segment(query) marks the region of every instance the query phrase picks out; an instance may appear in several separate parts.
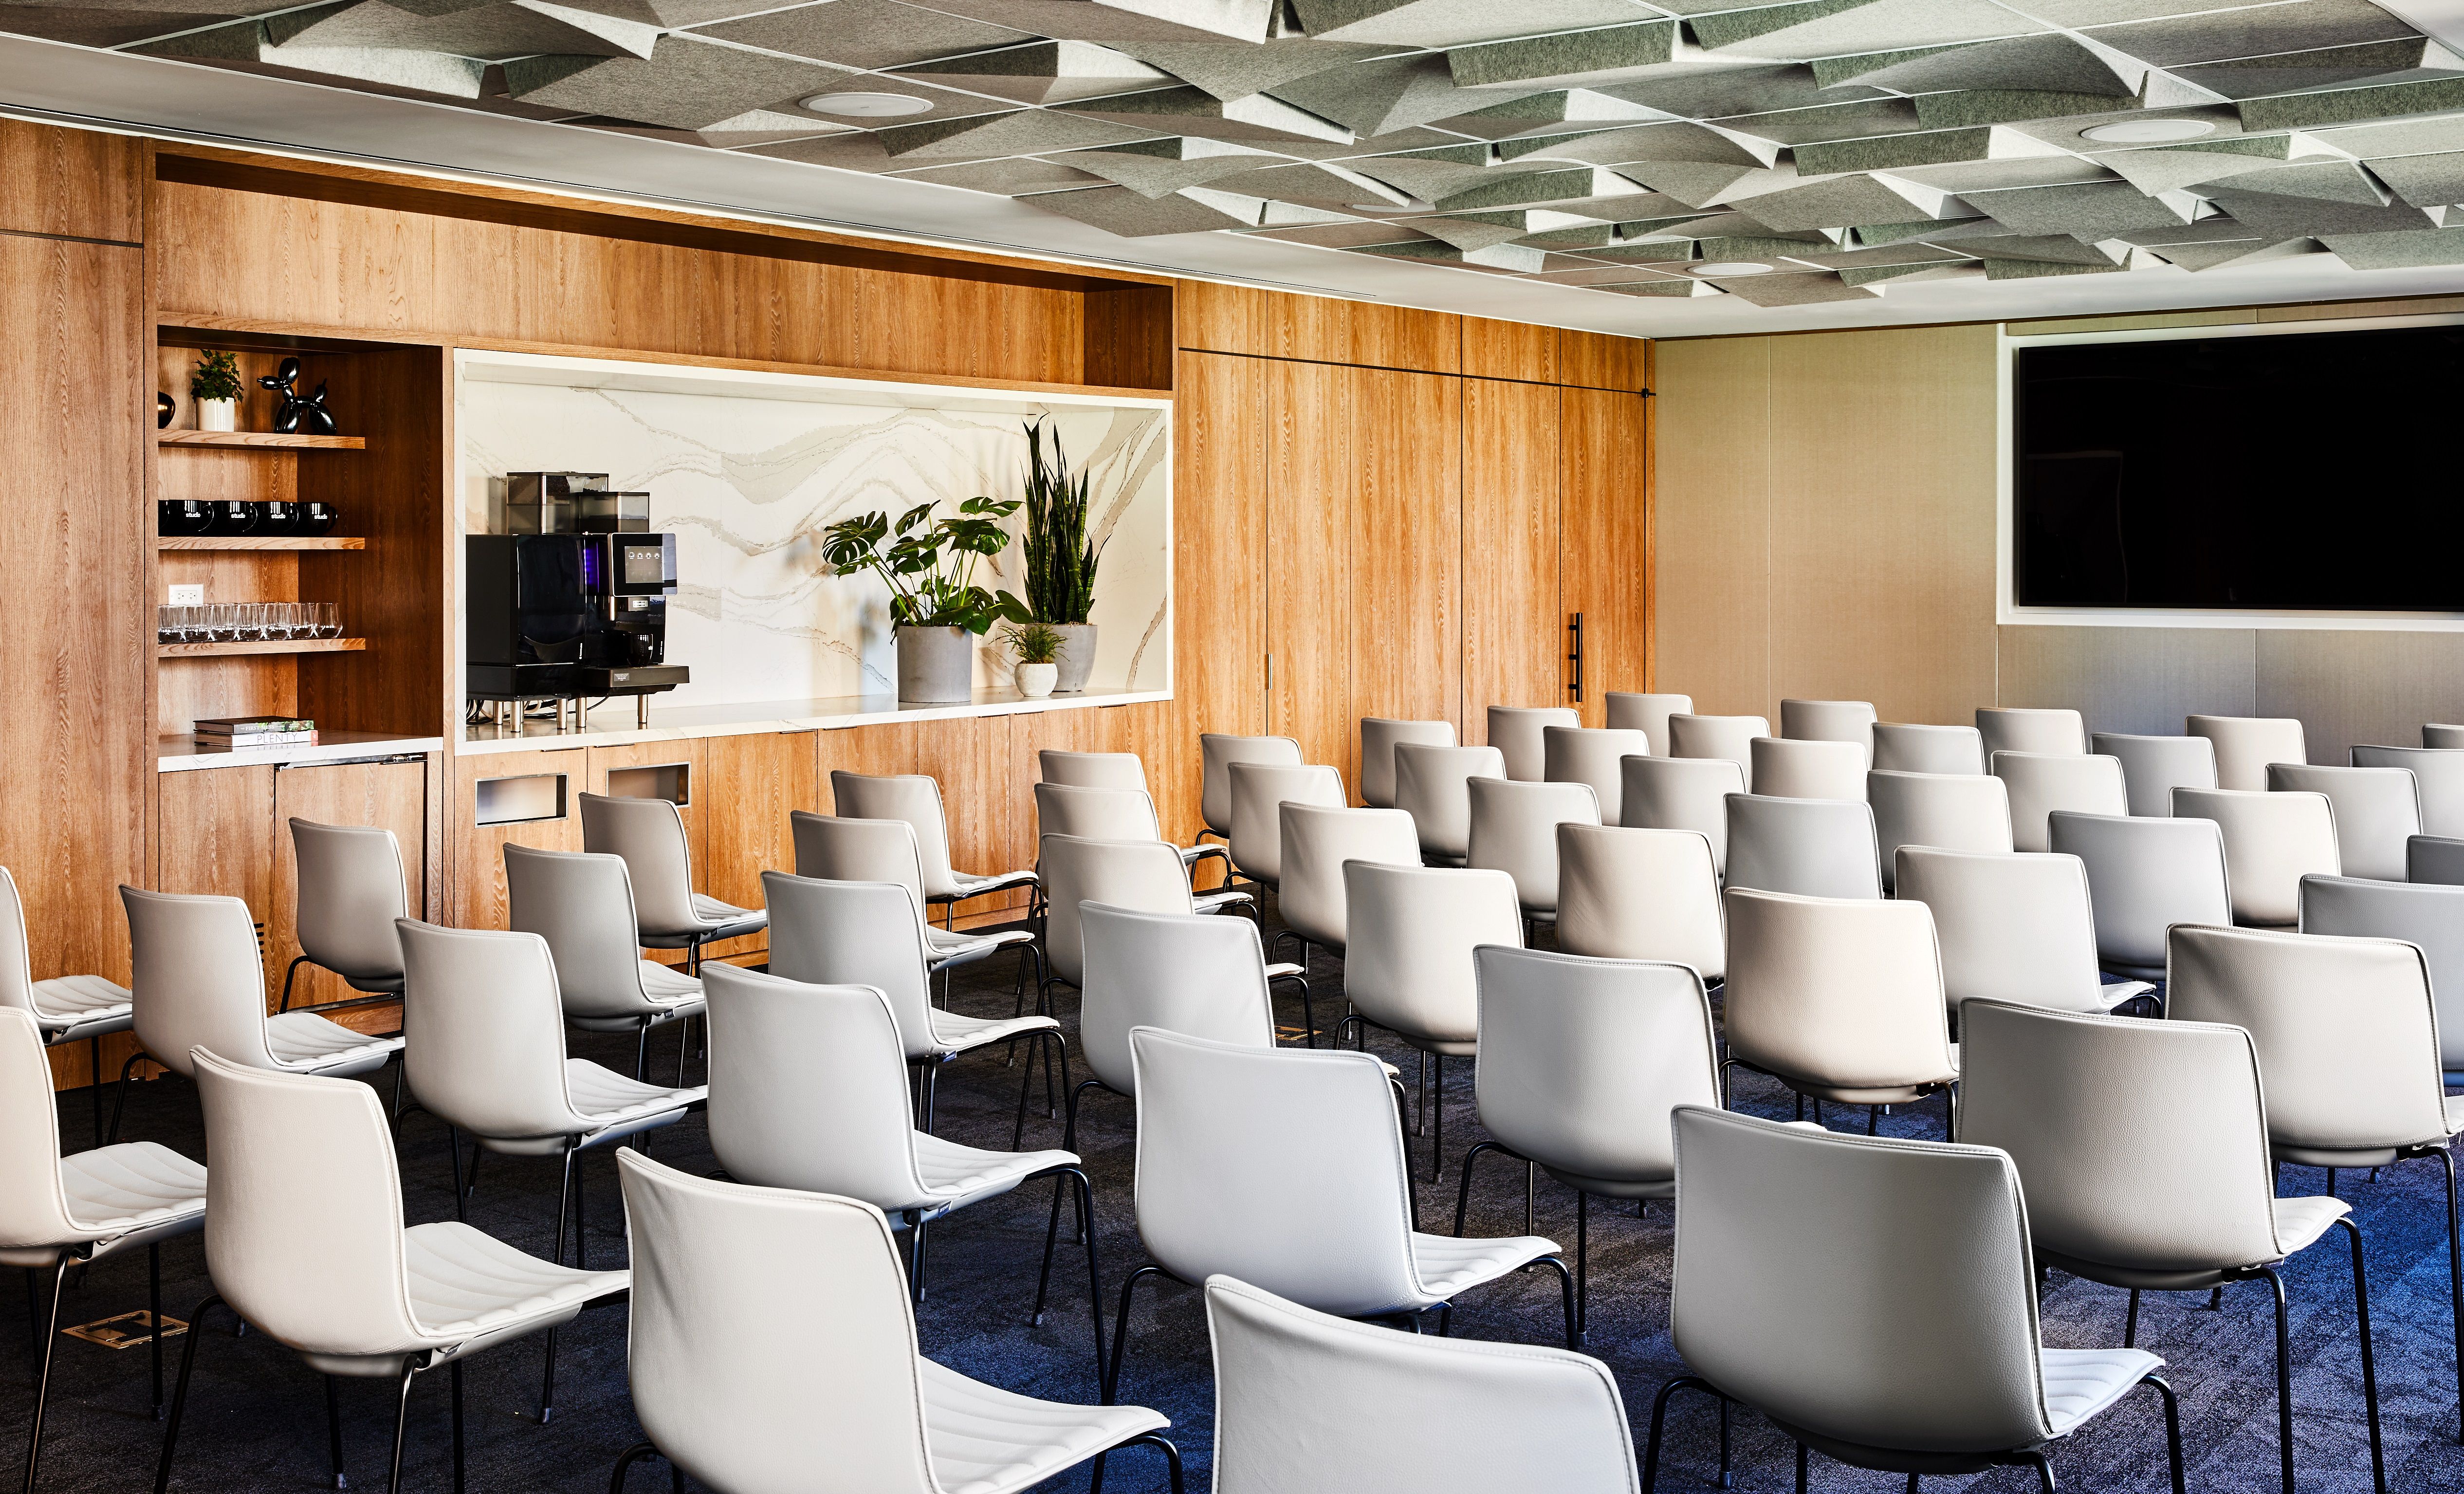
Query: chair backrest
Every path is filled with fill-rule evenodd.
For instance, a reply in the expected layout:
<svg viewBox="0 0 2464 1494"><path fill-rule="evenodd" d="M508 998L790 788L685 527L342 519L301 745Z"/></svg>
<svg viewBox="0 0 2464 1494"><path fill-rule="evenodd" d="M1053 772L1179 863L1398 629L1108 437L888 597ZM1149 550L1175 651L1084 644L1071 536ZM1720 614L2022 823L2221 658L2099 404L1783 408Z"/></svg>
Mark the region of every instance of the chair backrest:
<svg viewBox="0 0 2464 1494"><path fill-rule="evenodd" d="M1553 1494L1632 1494L1639 1489L1632 1434L1614 1374L1597 1360L1566 1350L1408 1334L1313 1311L1223 1274L1204 1283L1215 1380L1214 1494L1287 1494L1301 1489L1408 1488L1421 1494L1478 1494L1512 1487L1547 1488Z"/></svg>
<svg viewBox="0 0 2464 1494"><path fill-rule="evenodd" d="M1353 808L1287 802L1280 809L1282 873L1277 906L1287 927L1309 941L1340 951L1347 942L1347 906L1343 877L1343 865L1352 860L1413 867L1421 865L1416 824L1407 812L1391 808Z"/></svg>
<svg viewBox="0 0 2464 1494"><path fill-rule="evenodd" d="M1518 781L1544 781L1546 759L1543 731L1547 726L1580 726L1579 712L1566 707L1538 707L1525 708L1491 706L1486 709L1486 738L1489 745L1499 750L1505 761L1507 778Z"/></svg>
<svg viewBox="0 0 2464 1494"><path fill-rule="evenodd" d="M1148 785L1141 758L1133 752L1093 752L1046 748L1038 750L1040 780L1045 783L1082 787L1147 790Z"/></svg>
<svg viewBox="0 0 2464 1494"><path fill-rule="evenodd" d="M1159 821L1153 800L1144 788L1085 787L1045 782L1032 785L1039 832L1100 840L1161 840Z"/></svg>
<svg viewBox="0 0 2464 1494"><path fill-rule="evenodd" d="M1151 912L1089 902L1079 912L1086 954L1079 1022L1080 1053L1098 1079L1119 1093L1135 1095L1135 1079L1128 1037L1134 1027L1155 1027L1221 1043L1271 1049L1277 1041L1263 945L1255 922L1243 917Z"/></svg>
<svg viewBox="0 0 2464 1494"><path fill-rule="evenodd" d="M899 1252L881 1212L858 1200L702 1178L627 1150L617 1153L633 1269L628 1324L628 1368L633 1408L646 1433L676 1468L712 1489L809 1489L815 1494L938 1494L927 1453L915 1330Z"/></svg>
<svg viewBox="0 0 2464 1494"><path fill-rule="evenodd" d="M70 1215L59 1165L61 1156L54 1077L39 1028L29 1011L13 1006L0 1006L0 1252L15 1246L30 1249L77 1241L88 1236Z"/></svg>
<svg viewBox="0 0 2464 1494"><path fill-rule="evenodd" d="M2304 729L2300 719L2203 714L2190 714L2186 718L2187 734L2207 738L2212 743L2217 768L2217 788L2254 792L2266 788L2266 767L2275 762L2302 763L2307 761Z"/></svg>
<svg viewBox="0 0 2464 1494"><path fill-rule="evenodd" d="M2002 780L1992 776L1919 773L1876 769L1867 775L1866 799L1874 816L1878 850L1886 891L1895 887L1897 850L1905 845L1986 853L2010 853L2013 848L2009 794Z"/></svg>
<svg viewBox="0 0 2464 1494"><path fill-rule="evenodd" d="M1228 836L1232 827L1233 803L1228 769L1235 761L1297 766L1305 760L1296 739L1286 736L1250 736L1202 732L1199 738L1201 750L1201 817L1206 828L1221 836Z"/></svg>
<svg viewBox="0 0 2464 1494"><path fill-rule="evenodd" d="M1339 772L1328 764L1285 765L1234 762L1228 769L1231 790L1230 858L1243 874L1268 885L1278 884L1282 871L1280 806L1288 802L1340 808L1347 803Z"/></svg>
<svg viewBox="0 0 2464 1494"><path fill-rule="evenodd" d="M1155 840L1099 840L1046 832L1039 838L1038 872L1046 899L1044 947L1053 973L1070 984L1084 986L1081 908L1089 901L1156 912L1189 913L1195 911L1184 866L1177 849Z"/></svg>
<svg viewBox="0 0 2464 1494"><path fill-rule="evenodd" d="M1785 699L1780 702L1780 736L1785 739L1853 742L1863 748L1864 759L1859 768L1871 766L1873 744L1872 729L1878 718L1874 706L1869 701Z"/></svg>
<svg viewBox="0 0 2464 1494"><path fill-rule="evenodd" d="M293 817L288 822L294 843L297 869L296 936L302 952L318 964L356 982L389 981L403 975L403 954L394 934L394 920L409 914L404 865L397 839L391 830L379 827L328 825Z"/></svg>
<svg viewBox="0 0 2464 1494"><path fill-rule="evenodd" d="M2418 796L2422 833L2445 837L2464 836L2464 750L2450 748L2413 748L2357 745L2349 749L2350 761L2354 767L2406 768L2413 773Z"/></svg>
<svg viewBox="0 0 2464 1494"><path fill-rule="evenodd" d="M2211 789L2218 786L2214 745L2208 737L2195 736L2159 736L2096 733L2091 737L2091 750L2097 755L2113 757L2122 762L2130 814L2159 818L2172 815L2172 791L2176 786Z"/></svg>
<svg viewBox="0 0 2464 1494"><path fill-rule="evenodd" d="M1423 855L1457 861L1467 854L1469 830L1469 780L1476 778L1505 778L1503 757L1495 747L1445 747L1403 742L1394 748L1397 770L1396 807L1412 815Z"/></svg>
<svg viewBox="0 0 2464 1494"><path fill-rule="evenodd" d="M2112 1001L2101 999L2094 912L2085 867L2076 855L2046 853L1983 853L1904 845L1898 852L1897 898L1924 903L1932 911L1942 963L1945 999L1954 1014L1967 1000L1985 999L2074 1011L2109 1009Z"/></svg>
<svg viewBox="0 0 2464 1494"><path fill-rule="evenodd" d="M1475 951L1480 1033L1476 1084L1480 1122L1498 1141L1558 1174L1630 1184L1673 1182L1676 1167L1668 1115L1678 1105L1720 1106L1719 1058L1710 1006L1701 976L1684 964L1589 957L1564 953L1487 945Z"/></svg>
<svg viewBox="0 0 2464 1494"><path fill-rule="evenodd" d="M1358 787L1364 805L1387 809L1397 805L1396 747L1404 742L1448 747L1456 745L1456 734L1452 721L1363 717L1360 722L1360 755Z"/></svg>
<svg viewBox="0 0 2464 1494"><path fill-rule="evenodd" d="M790 821L798 875L832 881L892 882L910 889L919 909L926 904L921 864L914 827L903 820L847 818L791 810Z"/></svg>
<svg viewBox="0 0 2464 1494"><path fill-rule="evenodd" d="M1982 735L1975 727L1903 723L1878 723L1873 730L1875 748L1873 765L1874 769L1950 775L1983 775L1986 770Z"/></svg>
<svg viewBox="0 0 2464 1494"><path fill-rule="evenodd" d="M1963 1008L1960 1140L2008 1153L2023 1182L2031 1229L2038 1252L2115 1267L2159 1272L2255 1264L2281 1259L2274 1223L2275 1186L2257 1056L2251 1035L2240 1028L2183 1021L2159 1022L2069 1013L1980 1000Z"/></svg>
<svg viewBox="0 0 2464 1494"><path fill-rule="evenodd" d="M929 1195L916 1168L907 1061L896 1021L880 990L861 985L816 985L714 961L705 975L710 1022L708 1129L712 1152L729 1177L745 1184L841 1194L891 1209L909 1205Z"/></svg>
<svg viewBox="0 0 2464 1494"><path fill-rule="evenodd" d="M1704 835L1711 846L1715 866L1725 874L1727 856L1727 797L1746 792L1746 769L1742 764L1724 758L1685 758L1654 757L1625 758L1620 821L1627 827L1691 830Z"/></svg>
<svg viewBox="0 0 2464 1494"><path fill-rule="evenodd" d="M2407 880L2410 882L2464 886L2464 838L2418 835L2408 842Z"/></svg>
<svg viewBox="0 0 2464 1494"><path fill-rule="evenodd" d="M1726 886L1828 898L1879 898L1882 895L1875 821L1870 805L1859 801L1782 799L1742 793L1727 799L1728 852Z"/></svg>
<svg viewBox="0 0 2464 1494"><path fill-rule="evenodd" d="M774 870L762 872L765 905L770 912L770 974L810 985L869 985L882 991L889 1001L910 1057L931 1050L929 963L921 907L909 890L894 883L852 883L803 877Z"/></svg>
<svg viewBox="0 0 2464 1494"><path fill-rule="evenodd" d="M1522 945L1523 922L1512 876L1494 869L1405 868L1354 862L1345 868L1351 936L1344 968L1345 993L1363 1017L1391 1030L1422 1040L1469 1044L1477 1037L1477 988L1471 952L1484 944Z"/></svg>
<svg viewBox="0 0 2464 1494"><path fill-rule="evenodd" d="M2406 878L2408 841L2425 829L2415 776L2408 766L2344 767L2274 763L2267 767L2267 788L2272 792L2312 792L2323 795L2331 804L2336 845L2343 875L2400 882Z"/></svg>
<svg viewBox="0 0 2464 1494"><path fill-rule="evenodd" d="M1687 1366L1724 1393L1798 1429L1852 1443L1934 1452L1996 1452L2043 1442L2053 1432L2042 1379L2029 1212L2011 1160L1988 1147L1844 1135L1690 1106L1675 1115L1680 1186L1670 1303L1672 1340Z"/></svg>
<svg viewBox="0 0 2464 1494"><path fill-rule="evenodd" d="M275 1066L264 1030L267 992L255 928L245 902L234 897L157 892L122 886L121 891L130 934L134 1032L148 1057L187 1076L190 1048L205 1047L233 1062L270 1069Z"/></svg>
<svg viewBox="0 0 2464 1494"><path fill-rule="evenodd" d="M1616 824L1620 822L1622 796L1622 759L1627 757L1650 755L1649 736L1635 729L1618 729L1550 726L1543 729L1545 780L1552 782L1578 782L1592 786L1602 824Z"/></svg>
<svg viewBox="0 0 2464 1494"><path fill-rule="evenodd" d="M613 797L583 793L580 797L584 851L618 855L627 863L641 934L652 936L683 934L702 925L693 902L693 876L688 841L678 806L667 800Z"/></svg>
<svg viewBox="0 0 2464 1494"><path fill-rule="evenodd" d="M1748 791L1751 791L1751 739L1771 735L1767 719L1761 716L1674 714L1669 718L1670 757L1682 758L1717 758L1735 762L1746 775Z"/></svg>
<svg viewBox="0 0 2464 1494"><path fill-rule="evenodd" d="M543 938L554 963L556 984L565 1013L579 1018L613 1018L649 1013L652 1008L643 986L637 924L627 863L614 854L535 849L508 842L502 848L508 898L509 928Z"/></svg>
<svg viewBox="0 0 2464 1494"><path fill-rule="evenodd" d="M1137 1108L1135 1209L1140 1240L1153 1259L1182 1281L1226 1273L1309 1306L1344 1316L1389 1309L1414 1300L1419 1285L1412 1257L1409 1185L1396 1106L1380 1061L1361 1051L1257 1049L1140 1026L1131 1033Z"/></svg>
<svg viewBox="0 0 2464 1494"><path fill-rule="evenodd" d="M1553 912L1559 899L1555 828L1562 824L1599 824L1602 817L1589 784L1577 782L1526 782L1505 780L1477 780L1468 784L1471 803L1468 866L1505 871L1513 878L1523 909L1532 912Z"/></svg>
<svg viewBox="0 0 2464 1494"><path fill-rule="evenodd" d="M405 1077L421 1105L448 1124L492 1139L539 1139L581 1133L590 1125L575 1112L567 1092L564 1026L556 965L547 942L536 934L447 928L404 917L397 927L406 960L403 1019Z"/></svg>
<svg viewBox="0 0 2464 1494"><path fill-rule="evenodd" d="M31 1015L33 1011L32 952L21 898L11 872L5 867L0 867L0 1008L13 1008Z"/></svg>
<svg viewBox="0 0 2464 1494"><path fill-rule="evenodd" d="M2161 979L2164 974L2167 930L2175 923L2231 922L2233 906L2222 835L2212 821L2087 815L2057 810L2050 818L2051 851L2079 857L2090 887L2099 961L2103 969L2137 978Z"/></svg>
<svg viewBox="0 0 2464 1494"><path fill-rule="evenodd" d="M1902 1088L1954 1073L1940 962L1930 910L1918 902L1805 897L1729 887L1724 895L1730 948L1724 994L1727 1039L1734 1056L1779 1075L1843 1089Z"/></svg>
<svg viewBox="0 0 2464 1494"><path fill-rule="evenodd" d="M2427 962L2442 1048L2441 1065L2448 1071L2464 1071L2464 887L2311 874L2301 879L2299 931L2305 934L2399 939L2419 947Z"/></svg>
<svg viewBox="0 0 2464 1494"><path fill-rule="evenodd" d="M1979 708L1974 714L1988 762L1998 750L2051 754L2080 754L2086 752L2087 736L2083 717L2079 711L2065 709Z"/></svg>
<svg viewBox="0 0 2464 1494"><path fill-rule="evenodd" d="M913 828L917 860L925 899L952 897L961 892L953 868L947 818L937 781L928 775L866 775L836 769L830 774L834 805L841 818L905 821Z"/></svg>
<svg viewBox="0 0 2464 1494"><path fill-rule="evenodd" d="M2125 815L2130 812L2123 765L2117 758L2074 754L1995 751L1990 760L1992 775L2003 781L2009 792L2013 848L2024 853L2049 850L2049 816L2057 809L2101 815Z"/></svg>
<svg viewBox="0 0 2464 1494"><path fill-rule="evenodd" d="M1642 730L1649 738L1652 757L1669 756L1668 718L1675 714L1693 714L1693 699L1686 694L1608 692L1605 695L1605 723L1609 728Z"/></svg>
<svg viewBox="0 0 2464 1494"><path fill-rule="evenodd" d="M375 1089L360 1081L274 1072L200 1048L183 1055L199 1089L209 1158L205 1252L215 1289L241 1319L295 1351L346 1355L415 1351L443 1342L425 1331L409 1295L401 1186L391 1130Z"/></svg>
<svg viewBox="0 0 2464 1494"><path fill-rule="evenodd" d="M2230 922L2261 927L2290 927L2299 921L2299 880L2308 873L2343 874L2337 829L2328 799L2318 793L2176 789L2175 817L2213 820L2221 832L2233 907Z"/></svg>
<svg viewBox="0 0 2464 1494"><path fill-rule="evenodd" d="M2464 748L2464 725L2433 723L2426 723L2422 728L2422 747L2437 749Z"/></svg>
<svg viewBox="0 0 2464 1494"><path fill-rule="evenodd" d="M1559 875L1556 947L1571 954L1616 959L1666 961L1690 966L1707 981L1721 978L1726 969L1726 944L1721 916L1719 882L1708 840L1697 831L1588 825L1567 822L1556 826Z"/></svg>
<svg viewBox="0 0 2464 1494"><path fill-rule="evenodd" d="M1793 738L1756 737L1749 744L1749 779L1756 793L1769 797L1806 799L1861 800L1864 796L1869 751L1858 742Z"/></svg>

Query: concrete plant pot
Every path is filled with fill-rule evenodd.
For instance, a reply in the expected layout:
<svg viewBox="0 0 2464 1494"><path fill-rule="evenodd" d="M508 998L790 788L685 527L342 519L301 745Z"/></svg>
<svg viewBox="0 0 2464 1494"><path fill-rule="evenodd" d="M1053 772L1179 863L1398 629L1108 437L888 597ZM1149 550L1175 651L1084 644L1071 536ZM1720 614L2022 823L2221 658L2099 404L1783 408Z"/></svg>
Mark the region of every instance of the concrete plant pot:
<svg viewBox="0 0 2464 1494"><path fill-rule="evenodd" d="M1014 667L1014 677L1017 688L1022 695L1030 698L1044 698L1053 693L1058 674L1058 665L1051 663L1021 663Z"/></svg>
<svg viewBox="0 0 2464 1494"><path fill-rule="evenodd" d="M1063 641L1055 661L1058 672L1054 693L1083 692L1094 667L1097 648L1097 626L1090 623L1051 625Z"/></svg>
<svg viewBox="0 0 2464 1494"><path fill-rule="evenodd" d="M971 701L976 636L963 627L901 626L895 628L899 701L913 704L963 704Z"/></svg>

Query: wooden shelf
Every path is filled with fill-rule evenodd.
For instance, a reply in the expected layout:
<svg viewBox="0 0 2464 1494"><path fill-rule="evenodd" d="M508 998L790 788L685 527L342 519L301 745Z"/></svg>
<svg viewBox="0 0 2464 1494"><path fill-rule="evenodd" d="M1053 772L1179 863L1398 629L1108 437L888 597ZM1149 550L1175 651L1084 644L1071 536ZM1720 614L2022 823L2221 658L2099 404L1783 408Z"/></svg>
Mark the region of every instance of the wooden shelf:
<svg viewBox="0 0 2464 1494"><path fill-rule="evenodd" d="M157 658L162 659L227 657L272 654L365 650L368 642L363 638L338 638L192 644L157 645Z"/></svg>
<svg viewBox="0 0 2464 1494"><path fill-rule="evenodd" d="M165 551L363 551L367 540L359 537L238 536L198 536L194 537L158 537L156 548Z"/></svg>
<svg viewBox="0 0 2464 1494"><path fill-rule="evenodd" d="M159 446L171 446L313 450L364 450L366 442L363 437L246 431L220 432L190 429L159 429L154 433Z"/></svg>

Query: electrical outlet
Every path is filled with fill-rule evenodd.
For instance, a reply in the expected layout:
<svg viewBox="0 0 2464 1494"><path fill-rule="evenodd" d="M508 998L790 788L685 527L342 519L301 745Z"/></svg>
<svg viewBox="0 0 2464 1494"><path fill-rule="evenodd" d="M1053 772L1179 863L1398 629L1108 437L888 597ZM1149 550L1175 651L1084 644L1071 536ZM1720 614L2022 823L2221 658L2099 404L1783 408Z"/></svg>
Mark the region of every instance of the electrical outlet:
<svg viewBox="0 0 2464 1494"><path fill-rule="evenodd" d="M205 604L205 585L200 584L174 584L168 587L168 605L201 605Z"/></svg>

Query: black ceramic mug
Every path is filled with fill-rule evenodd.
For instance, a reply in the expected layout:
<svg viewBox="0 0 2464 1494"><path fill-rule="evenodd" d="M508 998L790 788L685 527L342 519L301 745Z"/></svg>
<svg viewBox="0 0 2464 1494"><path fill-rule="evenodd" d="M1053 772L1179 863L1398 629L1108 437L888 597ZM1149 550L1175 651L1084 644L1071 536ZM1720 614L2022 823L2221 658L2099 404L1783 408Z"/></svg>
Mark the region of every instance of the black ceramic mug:
<svg viewBox="0 0 2464 1494"><path fill-rule="evenodd" d="M214 519L212 505L197 500L160 500L158 504L158 535L165 537L194 537L208 533Z"/></svg>
<svg viewBox="0 0 2464 1494"><path fill-rule="evenodd" d="M298 530L301 506L295 502L280 500L258 502L259 517L255 532L260 535L284 536L296 534Z"/></svg>
<svg viewBox="0 0 2464 1494"><path fill-rule="evenodd" d="M339 512L335 505L319 501L306 501L295 505L297 517L297 533L307 537L321 537L332 530L339 518Z"/></svg>
<svg viewBox="0 0 2464 1494"><path fill-rule="evenodd" d="M234 500L215 502L209 505L213 516L209 534L225 537L240 537L255 533L261 520L260 506L255 502Z"/></svg>

